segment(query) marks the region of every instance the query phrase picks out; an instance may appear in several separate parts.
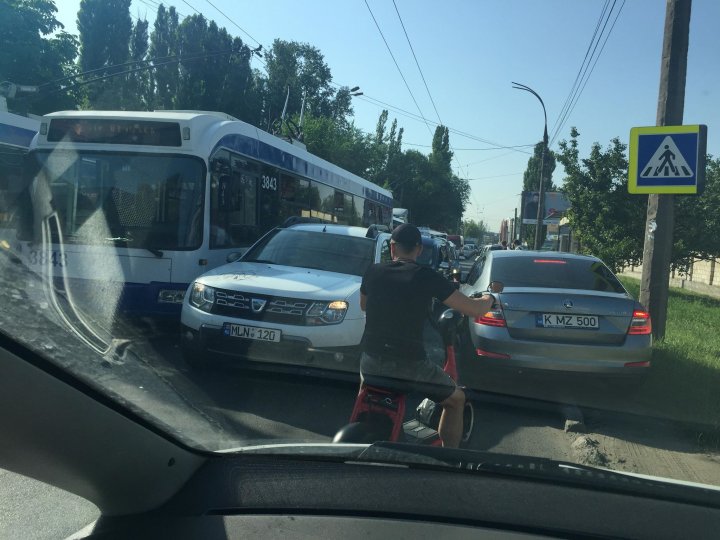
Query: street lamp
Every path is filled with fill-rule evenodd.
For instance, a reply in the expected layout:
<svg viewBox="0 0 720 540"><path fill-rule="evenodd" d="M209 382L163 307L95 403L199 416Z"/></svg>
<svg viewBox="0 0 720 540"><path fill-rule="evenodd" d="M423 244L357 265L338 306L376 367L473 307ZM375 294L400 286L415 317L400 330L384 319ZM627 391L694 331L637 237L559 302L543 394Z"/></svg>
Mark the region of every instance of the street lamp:
<svg viewBox="0 0 720 540"><path fill-rule="evenodd" d="M541 162L539 186L539 197L537 213L535 241L534 245L534 249L540 249L542 245L542 221L544 214L544 162L546 150L548 145L547 116L545 107L543 101L537 93L529 87L520 83L512 82L514 89L522 90L532 93L541 103L543 110L545 123L544 128L542 153L541 154Z"/></svg>

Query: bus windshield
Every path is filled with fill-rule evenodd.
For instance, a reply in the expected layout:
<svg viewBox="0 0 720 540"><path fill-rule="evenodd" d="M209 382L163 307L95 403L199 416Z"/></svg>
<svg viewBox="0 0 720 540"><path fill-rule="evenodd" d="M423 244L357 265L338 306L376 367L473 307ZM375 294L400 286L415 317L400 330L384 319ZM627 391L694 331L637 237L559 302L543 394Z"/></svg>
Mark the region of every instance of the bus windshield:
<svg viewBox="0 0 720 540"><path fill-rule="evenodd" d="M64 242L71 244L102 245L159 250L196 250L202 243L204 187L204 165L200 159L188 156L129 153L111 153L64 151L56 150L51 152L33 152L33 174L50 185L55 209L58 214Z"/></svg>

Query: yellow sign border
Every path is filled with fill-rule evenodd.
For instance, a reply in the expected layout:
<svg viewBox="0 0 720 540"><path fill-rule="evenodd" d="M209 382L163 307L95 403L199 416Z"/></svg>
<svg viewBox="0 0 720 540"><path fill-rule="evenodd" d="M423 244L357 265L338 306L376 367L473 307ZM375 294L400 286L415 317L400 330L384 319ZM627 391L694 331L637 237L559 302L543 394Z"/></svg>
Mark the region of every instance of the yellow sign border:
<svg viewBox="0 0 720 540"><path fill-rule="evenodd" d="M696 184L691 186L637 186L638 158L639 135L685 134L690 133L696 133L700 137L701 125L682 125L680 126L666 126L634 127L630 131L628 175L628 192L632 194L697 194L698 189L697 182L699 172L695 170Z"/></svg>

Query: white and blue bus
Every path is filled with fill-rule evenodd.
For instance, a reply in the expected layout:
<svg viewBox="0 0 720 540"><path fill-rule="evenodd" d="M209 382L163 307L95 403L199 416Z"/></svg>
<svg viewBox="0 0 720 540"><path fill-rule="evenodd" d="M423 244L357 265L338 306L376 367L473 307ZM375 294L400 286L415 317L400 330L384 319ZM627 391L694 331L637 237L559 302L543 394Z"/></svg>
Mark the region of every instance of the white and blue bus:
<svg viewBox="0 0 720 540"><path fill-rule="evenodd" d="M265 232L294 216L320 219L325 222L365 226L391 224L393 200L391 192L315 156L300 147L222 113L195 111L123 112L56 112L42 117L40 131L30 147L28 174L32 224L19 232L17 246L26 264L64 280L75 296L101 298L110 308L137 315L179 314L184 291L194 278L247 248Z"/></svg>
<svg viewBox="0 0 720 540"><path fill-rule="evenodd" d="M17 206L17 200L23 186L22 174L24 158L35 135L39 131L40 122L35 119L22 116L5 111L0 111L0 231L0 235L5 236L4 232L14 227L14 210Z"/></svg>

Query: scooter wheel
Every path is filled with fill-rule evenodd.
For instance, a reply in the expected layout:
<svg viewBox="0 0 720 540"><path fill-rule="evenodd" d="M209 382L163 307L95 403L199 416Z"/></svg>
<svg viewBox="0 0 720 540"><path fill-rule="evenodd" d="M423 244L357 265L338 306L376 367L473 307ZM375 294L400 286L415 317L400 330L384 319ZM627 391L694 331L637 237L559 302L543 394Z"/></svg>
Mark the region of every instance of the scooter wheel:
<svg viewBox="0 0 720 540"><path fill-rule="evenodd" d="M475 413L473 403L470 401L466 401L464 406L463 413L463 429L462 433L461 444L465 446L470 442L473 433L475 418Z"/></svg>

